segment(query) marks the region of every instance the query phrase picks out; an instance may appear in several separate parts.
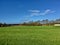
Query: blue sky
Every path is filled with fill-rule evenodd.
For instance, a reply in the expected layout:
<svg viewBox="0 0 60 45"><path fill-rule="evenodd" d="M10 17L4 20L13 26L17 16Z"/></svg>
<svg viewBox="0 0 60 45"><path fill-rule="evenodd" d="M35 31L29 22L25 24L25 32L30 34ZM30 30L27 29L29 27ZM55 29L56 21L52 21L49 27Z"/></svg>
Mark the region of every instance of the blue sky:
<svg viewBox="0 0 60 45"><path fill-rule="evenodd" d="M1 22L5 23L3 22L10 23L20 23L21 22L33 20L34 21L38 20L42 20L47 19L52 20L60 18L60 0L0 0L0 22Z"/></svg>

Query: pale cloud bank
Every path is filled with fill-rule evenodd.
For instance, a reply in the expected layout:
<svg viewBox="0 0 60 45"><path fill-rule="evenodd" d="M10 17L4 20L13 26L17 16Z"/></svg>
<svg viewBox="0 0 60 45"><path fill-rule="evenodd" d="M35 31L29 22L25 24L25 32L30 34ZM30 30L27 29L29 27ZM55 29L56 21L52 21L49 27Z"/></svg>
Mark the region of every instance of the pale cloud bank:
<svg viewBox="0 0 60 45"><path fill-rule="evenodd" d="M45 11L44 9L44 12L39 11L41 10L29 10L31 16L35 16L44 15L50 14L56 12L50 9L46 9Z"/></svg>

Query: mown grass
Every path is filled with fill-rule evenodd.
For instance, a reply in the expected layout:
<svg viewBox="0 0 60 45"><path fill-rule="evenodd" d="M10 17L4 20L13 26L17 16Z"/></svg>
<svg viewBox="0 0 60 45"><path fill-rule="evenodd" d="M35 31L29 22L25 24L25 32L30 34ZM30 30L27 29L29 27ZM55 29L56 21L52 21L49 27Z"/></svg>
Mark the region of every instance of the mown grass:
<svg viewBox="0 0 60 45"><path fill-rule="evenodd" d="M48 26L15 26L11 27L0 27L0 45L60 45L60 27Z"/></svg>

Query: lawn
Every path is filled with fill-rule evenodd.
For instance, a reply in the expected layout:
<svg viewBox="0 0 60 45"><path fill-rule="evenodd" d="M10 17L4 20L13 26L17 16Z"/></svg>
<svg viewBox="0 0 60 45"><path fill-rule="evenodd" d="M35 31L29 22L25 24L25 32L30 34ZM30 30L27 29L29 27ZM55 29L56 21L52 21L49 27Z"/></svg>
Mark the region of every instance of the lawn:
<svg viewBox="0 0 60 45"><path fill-rule="evenodd" d="M48 26L14 26L10 27L0 27L0 45L60 45L60 27Z"/></svg>

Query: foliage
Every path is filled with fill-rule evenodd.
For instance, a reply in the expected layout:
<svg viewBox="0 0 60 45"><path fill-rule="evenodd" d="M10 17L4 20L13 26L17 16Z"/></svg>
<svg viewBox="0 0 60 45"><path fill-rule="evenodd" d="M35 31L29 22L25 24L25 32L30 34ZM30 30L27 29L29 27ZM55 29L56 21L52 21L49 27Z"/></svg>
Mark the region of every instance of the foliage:
<svg viewBox="0 0 60 45"><path fill-rule="evenodd" d="M49 21L48 19L44 20L41 21L39 20L35 21L32 21L24 22L20 24L9 24L3 23L5 24L1 23L0 22L0 27L4 27L11 26L19 25L24 26L45 26L43 25L47 26L51 26L57 23L58 24L60 24L60 19L53 20Z"/></svg>

